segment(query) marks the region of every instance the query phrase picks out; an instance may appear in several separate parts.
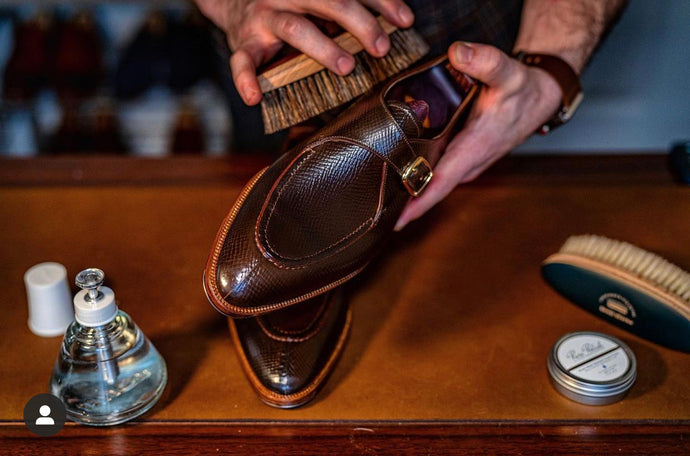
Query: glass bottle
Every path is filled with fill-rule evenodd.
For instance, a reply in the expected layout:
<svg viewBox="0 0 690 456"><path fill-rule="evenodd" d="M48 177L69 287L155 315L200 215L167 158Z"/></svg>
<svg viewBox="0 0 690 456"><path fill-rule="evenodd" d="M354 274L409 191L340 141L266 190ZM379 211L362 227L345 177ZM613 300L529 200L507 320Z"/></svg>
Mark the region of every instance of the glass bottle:
<svg viewBox="0 0 690 456"><path fill-rule="evenodd" d="M82 290L74 297L75 321L68 327L51 377L50 386L51 393L62 400L65 405L68 419L79 423L97 426L115 425L137 417L149 410L161 397L167 381L167 371L165 361L148 339L125 312L118 309L113 292L109 287L102 287L104 273L99 269L91 268L78 273L76 283Z"/></svg>

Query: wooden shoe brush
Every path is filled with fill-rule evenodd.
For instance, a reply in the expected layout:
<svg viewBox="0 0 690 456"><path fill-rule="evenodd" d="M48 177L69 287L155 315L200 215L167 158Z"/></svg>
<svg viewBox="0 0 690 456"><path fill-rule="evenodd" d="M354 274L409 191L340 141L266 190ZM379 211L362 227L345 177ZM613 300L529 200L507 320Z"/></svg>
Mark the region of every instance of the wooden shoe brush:
<svg viewBox="0 0 690 456"><path fill-rule="evenodd" d="M690 274L657 255L625 242L618 241L595 235L579 235L568 238L558 253L547 257L542 266L542 275L560 294L591 313L634 334L667 347L690 353Z"/></svg>
<svg viewBox="0 0 690 456"><path fill-rule="evenodd" d="M261 106L265 133L269 134L287 128L339 106L366 92L376 84L406 69L426 54L429 48L420 35L413 29L399 29L379 16L378 21L389 37L391 45L390 50L384 57L379 58L369 55L358 40L348 32L335 36L334 40L339 46L353 55L355 59L355 66L352 72L344 76L337 75L306 55L296 52L279 59L265 68L258 78L263 95Z"/></svg>

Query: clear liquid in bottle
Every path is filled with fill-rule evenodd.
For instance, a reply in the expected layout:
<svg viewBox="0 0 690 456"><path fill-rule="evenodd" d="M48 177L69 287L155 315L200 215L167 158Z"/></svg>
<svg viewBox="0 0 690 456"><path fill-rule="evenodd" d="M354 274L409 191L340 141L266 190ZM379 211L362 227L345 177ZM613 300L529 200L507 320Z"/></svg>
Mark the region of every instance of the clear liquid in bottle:
<svg viewBox="0 0 690 456"><path fill-rule="evenodd" d="M139 416L149 410L161 397L167 381L167 371L165 361L148 339L126 313L116 308L113 291L106 287L101 287L103 275L101 270L88 269L79 274L90 271L95 277L80 280L78 275L77 282L84 289L75 296L75 320L67 329L53 372L50 383L51 393L62 400L65 405L68 419L79 423L97 426L115 425Z"/></svg>

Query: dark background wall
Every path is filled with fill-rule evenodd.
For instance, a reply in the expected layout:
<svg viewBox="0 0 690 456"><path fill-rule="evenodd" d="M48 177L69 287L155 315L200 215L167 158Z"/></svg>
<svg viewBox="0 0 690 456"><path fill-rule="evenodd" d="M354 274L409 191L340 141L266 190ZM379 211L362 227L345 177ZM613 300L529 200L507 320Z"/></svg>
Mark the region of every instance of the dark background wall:
<svg viewBox="0 0 690 456"><path fill-rule="evenodd" d="M585 100L575 118L566 126L545 137L533 137L518 149L518 153L548 153L617 151L634 152L665 151L672 142L690 139L690 85L687 74L690 70L690 0L631 0L622 18L598 51L583 75ZM136 100L112 101L131 154L140 155L164 155L168 153L175 115L181 103L194 105L203 123L208 153L225 153L232 141L231 114L223 97L213 85L203 84L192 88L182 96L155 88ZM40 7L56 7L65 14L83 7L91 9L102 30L105 67L112 72L123 49L136 33L150 10L163 7L173 15L181 15L190 5L183 1L65 1L29 2L0 0L0 8L27 19ZM0 154L29 156L40 152L42 141L58 128L62 110L49 90L28 104L3 104L0 93ZM13 47L12 20L0 16L0 78ZM112 99L107 89L99 93L101 98Z"/></svg>

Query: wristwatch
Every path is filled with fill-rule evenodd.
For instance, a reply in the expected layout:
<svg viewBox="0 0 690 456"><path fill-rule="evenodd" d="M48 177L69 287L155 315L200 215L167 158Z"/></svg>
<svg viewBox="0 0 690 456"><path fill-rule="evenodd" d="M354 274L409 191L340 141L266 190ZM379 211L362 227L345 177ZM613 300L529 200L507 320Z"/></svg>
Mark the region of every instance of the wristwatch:
<svg viewBox="0 0 690 456"><path fill-rule="evenodd" d="M513 55L519 61L527 65L539 68L547 72L554 78L561 88L563 93L563 97L561 106L554 116L537 130L538 133L544 135L571 119L579 106L583 98L583 93L579 78L577 74L570 65L560 58L552 55L542 54L533 54L520 51Z"/></svg>

